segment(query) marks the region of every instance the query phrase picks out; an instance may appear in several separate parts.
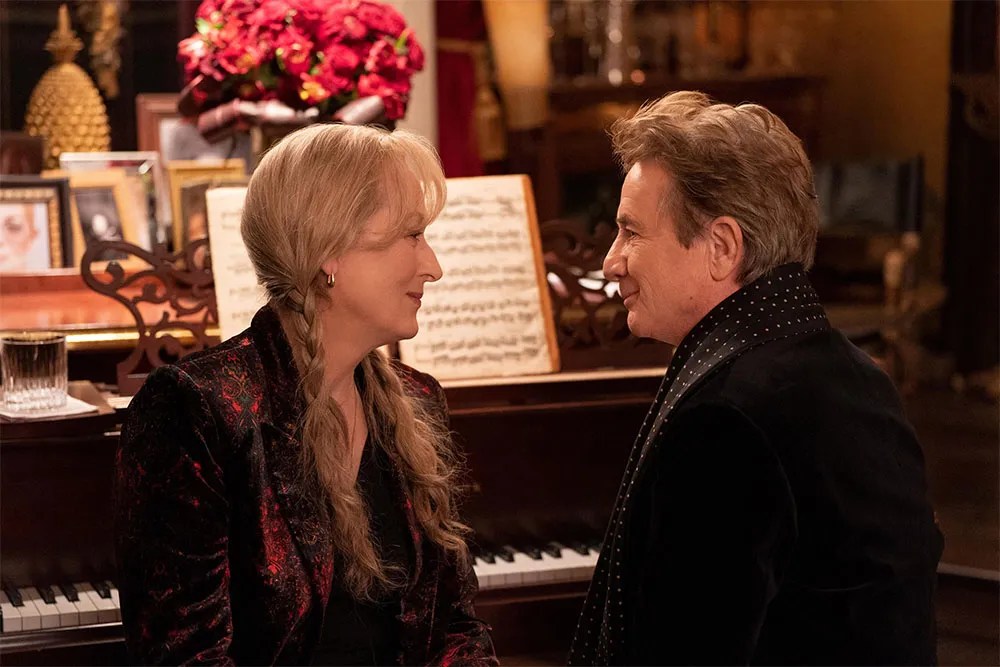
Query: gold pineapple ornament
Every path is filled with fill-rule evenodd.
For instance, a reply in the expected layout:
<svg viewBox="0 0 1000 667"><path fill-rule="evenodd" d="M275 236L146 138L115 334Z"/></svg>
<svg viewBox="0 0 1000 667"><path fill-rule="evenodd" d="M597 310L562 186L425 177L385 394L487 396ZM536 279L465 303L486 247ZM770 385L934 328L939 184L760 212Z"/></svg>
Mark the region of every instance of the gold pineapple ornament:
<svg viewBox="0 0 1000 667"><path fill-rule="evenodd" d="M58 26L44 46L52 55L55 63L43 76L34 89L30 98L25 120L25 130L28 134L45 137L46 142L46 168L59 168L59 155L65 152L110 151L110 130L105 106L97 89L85 71L72 61L83 45L71 28L67 6L62 4L59 9Z"/></svg>

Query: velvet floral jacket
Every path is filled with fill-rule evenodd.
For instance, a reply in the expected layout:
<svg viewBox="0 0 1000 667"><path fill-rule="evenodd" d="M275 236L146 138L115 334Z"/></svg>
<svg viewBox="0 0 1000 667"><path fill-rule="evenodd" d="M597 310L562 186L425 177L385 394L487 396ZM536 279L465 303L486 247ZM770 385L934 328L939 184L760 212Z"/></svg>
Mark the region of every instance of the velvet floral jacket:
<svg viewBox="0 0 1000 667"><path fill-rule="evenodd" d="M302 407L293 355L275 312L266 306L258 312L248 330L216 347L154 371L131 403L116 460L115 527L123 623L129 652L135 662L189 664L308 664L319 638L334 575L334 545L331 531L322 518L318 482L300 473L300 440L295 433ZM478 587L471 565L446 556L444 551L422 536L402 477L400 496L414 543L410 582L403 594L400 619L402 628L400 664L493 665L497 662L487 626L474 616L472 602ZM442 388L432 377L401 366L404 383L416 395L445 411Z"/></svg>

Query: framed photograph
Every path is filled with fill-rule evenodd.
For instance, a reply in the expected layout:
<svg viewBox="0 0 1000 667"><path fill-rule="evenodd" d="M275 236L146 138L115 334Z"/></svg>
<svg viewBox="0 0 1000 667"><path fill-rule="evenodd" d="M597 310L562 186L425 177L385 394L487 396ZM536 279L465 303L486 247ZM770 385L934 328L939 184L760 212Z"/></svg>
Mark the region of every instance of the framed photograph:
<svg viewBox="0 0 1000 667"><path fill-rule="evenodd" d="M108 152L64 153L59 157L62 170L71 172L103 170L120 167L125 170L134 199L134 208L137 213L137 245L150 250L154 242L165 242L169 237L170 207L166 181L158 153L151 151L131 152Z"/></svg>
<svg viewBox="0 0 1000 667"><path fill-rule="evenodd" d="M39 175L44 167L45 151L45 140L41 137L18 132L0 132L0 174L17 175Z"/></svg>
<svg viewBox="0 0 1000 667"><path fill-rule="evenodd" d="M40 272L64 266L65 253L62 230L68 226L69 214L69 184L66 178L44 178L36 176L6 176L0 179L0 273L23 273Z"/></svg>
<svg viewBox="0 0 1000 667"><path fill-rule="evenodd" d="M66 172L62 171L44 172L45 175L69 176L70 187L71 231L73 241L73 266L78 266L87 247L98 241L126 241L137 245L137 217L134 207L134 197L129 188L129 182L125 169L117 168L97 171ZM126 260L130 257L125 253L113 250L105 250L97 259L101 261Z"/></svg>
<svg viewBox="0 0 1000 667"><path fill-rule="evenodd" d="M241 159L230 159L228 160L184 160L167 162L167 172L173 220L182 222L173 226L173 241L175 250L182 248L189 237L192 241L196 237L186 230L185 220L181 200L182 187L187 184L205 182L237 182L246 179L246 162Z"/></svg>
<svg viewBox="0 0 1000 667"><path fill-rule="evenodd" d="M182 184L180 188L180 217L182 246L191 242L208 236L206 194L209 189L215 187L240 186L245 187L249 181L248 177L238 179L220 179L192 181Z"/></svg>
<svg viewBox="0 0 1000 667"><path fill-rule="evenodd" d="M252 143L248 133L236 133L232 136L214 143L209 143L199 132L193 122L183 118L177 110L178 93L147 93L136 96L138 146L140 151L157 151L164 162L181 160L216 159L242 159L247 164L252 164Z"/></svg>
<svg viewBox="0 0 1000 667"><path fill-rule="evenodd" d="M177 103L180 93L144 93L136 96L137 132L137 144L139 151L150 151L160 153L160 126L164 121L181 119L180 114L177 109Z"/></svg>

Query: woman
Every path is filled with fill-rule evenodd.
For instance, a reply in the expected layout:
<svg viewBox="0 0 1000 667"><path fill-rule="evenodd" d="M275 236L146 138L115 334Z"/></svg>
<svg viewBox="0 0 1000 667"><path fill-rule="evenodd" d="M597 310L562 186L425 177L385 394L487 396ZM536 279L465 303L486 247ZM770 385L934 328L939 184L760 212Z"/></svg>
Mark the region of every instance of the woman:
<svg viewBox="0 0 1000 667"><path fill-rule="evenodd" d="M478 589L452 496L454 472L442 390L432 377L388 362L375 348L415 335L423 284L441 278L441 269L422 232L443 206L446 185L436 154L428 143L415 135L354 126L317 124L288 136L264 157L249 183L242 220L242 236L269 303L256 314L249 329L219 346L153 372L133 401L123 430L117 465L117 537L123 624L132 658L144 662L258 664L496 664L487 626L473 616L471 601Z"/></svg>

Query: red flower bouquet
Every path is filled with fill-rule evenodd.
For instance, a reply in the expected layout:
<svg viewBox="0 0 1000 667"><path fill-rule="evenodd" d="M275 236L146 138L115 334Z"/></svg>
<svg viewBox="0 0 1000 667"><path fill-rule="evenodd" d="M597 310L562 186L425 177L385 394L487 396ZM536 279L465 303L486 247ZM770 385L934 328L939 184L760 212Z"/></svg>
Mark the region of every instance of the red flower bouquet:
<svg viewBox="0 0 1000 667"><path fill-rule="evenodd" d="M424 51L402 16L395 8L372 0L203 0L196 15L197 33L179 43L179 60L183 63L190 96L189 109L197 113L234 99L261 103L274 99L296 110L318 109L320 115L329 115L355 99L377 95L383 103L385 116L390 122L403 117L410 92L412 75L424 67Z"/></svg>

